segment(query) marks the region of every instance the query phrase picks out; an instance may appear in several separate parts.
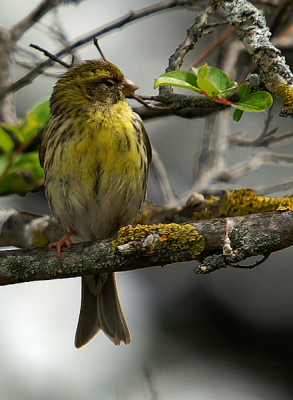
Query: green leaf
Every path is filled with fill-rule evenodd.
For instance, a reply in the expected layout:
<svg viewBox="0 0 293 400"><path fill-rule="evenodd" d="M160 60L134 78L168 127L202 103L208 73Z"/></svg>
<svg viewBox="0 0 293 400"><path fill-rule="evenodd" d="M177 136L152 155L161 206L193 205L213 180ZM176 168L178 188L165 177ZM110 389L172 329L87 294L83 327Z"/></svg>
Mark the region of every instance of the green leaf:
<svg viewBox="0 0 293 400"><path fill-rule="evenodd" d="M171 71L162 75L155 80L154 86L155 90L158 86L173 86L180 87L192 90L199 92L199 90L197 84L197 79L195 75L185 71Z"/></svg>
<svg viewBox="0 0 293 400"><path fill-rule="evenodd" d="M251 86L245 83L243 84L239 87L239 88L237 93L239 97L239 99L241 99L246 96L249 95L251 87Z"/></svg>
<svg viewBox="0 0 293 400"><path fill-rule="evenodd" d="M2 175L6 170L9 164L9 159L8 155L4 154L2 155L0 155L0 183L1 181L1 177Z"/></svg>
<svg viewBox="0 0 293 400"><path fill-rule="evenodd" d="M16 125L12 125L8 124L2 122L0 125L2 129L3 130L9 134L12 134L9 136L15 137L16 141L17 141L20 143L24 142L23 141L23 136L20 128L23 123L23 121L21 121L20 124Z"/></svg>
<svg viewBox="0 0 293 400"><path fill-rule="evenodd" d="M200 69L193 67L191 67L192 70L196 77L197 75L198 77L198 70Z"/></svg>
<svg viewBox="0 0 293 400"><path fill-rule="evenodd" d="M1 150L5 153L9 153L13 150L14 146L14 142L13 141L7 132L5 132L0 126L0 150Z"/></svg>
<svg viewBox="0 0 293 400"><path fill-rule="evenodd" d="M202 79L206 79L208 76L209 72L209 68L208 64L205 64L199 68L198 71L197 77Z"/></svg>
<svg viewBox="0 0 293 400"><path fill-rule="evenodd" d="M214 85L206 79L197 78L199 79L197 80L199 88L210 97L213 98L219 95L220 93L219 89Z"/></svg>
<svg viewBox="0 0 293 400"><path fill-rule="evenodd" d="M16 193L22 195L38 186L41 179L43 179L43 170L39 163L38 151L26 153L21 153L15 156L13 160L12 165L7 175L0 183L0 195ZM1 165L1 156L0 158L0 167Z"/></svg>
<svg viewBox="0 0 293 400"><path fill-rule="evenodd" d="M233 114L233 119L235 122L239 122L244 112L244 111L237 109L236 109Z"/></svg>
<svg viewBox="0 0 293 400"><path fill-rule="evenodd" d="M222 92L226 92L236 89L238 87L238 83L234 81L231 81L227 87L226 89L222 90Z"/></svg>
<svg viewBox="0 0 293 400"><path fill-rule="evenodd" d="M31 171L33 172L35 176L40 178L41 179L43 175L43 171L39 163L39 156L38 151L34 151L32 152L24 153L20 153L20 154L16 156L13 164L13 168L17 169L21 169Z"/></svg>
<svg viewBox="0 0 293 400"><path fill-rule="evenodd" d="M29 111L26 116L22 126L21 126L20 130L21 130L23 142L26 146L30 144L30 143L36 135L41 129L41 125L40 125L38 117L33 111Z"/></svg>
<svg viewBox="0 0 293 400"><path fill-rule="evenodd" d="M216 68L206 64L198 69L192 68L197 75L197 81L198 85L208 96L212 98L217 97L221 99L225 98L228 92L234 89L238 86L237 82L230 82L228 76L224 72L217 68Z"/></svg>
<svg viewBox="0 0 293 400"><path fill-rule="evenodd" d="M241 100L237 103L232 104L232 106L238 109L243 111L256 112L261 112L266 110L271 107L271 106L273 102L272 96L267 92L263 91L259 91L248 95L240 99Z"/></svg>
<svg viewBox="0 0 293 400"><path fill-rule="evenodd" d="M209 66L208 69L208 80L212 83L221 91L226 90L228 87L230 83L229 79L225 73L219 69L211 66Z"/></svg>
<svg viewBox="0 0 293 400"><path fill-rule="evenodd" d="M50 117L49 99L44 101L40 102L36 105L27 113L23 122L20 126L20 131L22 136L22 140L25 145L28 146L37 134L39 132L43 129Z"/></svg>
<svg viewBox="0 0 293 400"><path fill-rule="evenodd" d="M37 116L38 117L41 128L43 128L48 121L51 115L50 112L50 103L49 99L46 99L34 105L32 110Z"/></svg>

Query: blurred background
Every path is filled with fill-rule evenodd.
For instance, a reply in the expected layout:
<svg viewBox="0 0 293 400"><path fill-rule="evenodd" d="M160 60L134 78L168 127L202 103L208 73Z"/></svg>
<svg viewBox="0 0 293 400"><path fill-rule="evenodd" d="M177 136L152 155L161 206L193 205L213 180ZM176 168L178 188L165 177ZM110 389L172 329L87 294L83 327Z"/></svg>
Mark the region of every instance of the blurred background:
<svg viewBox="0 0 293 400"><path fill-rule="evenodd" d="M132 345L115 347L100 333L91 343L79 350L75 350L73 343L80 305L80 279L72 279L34 282L0 287L0 398L4 400L21 399L67 400L88 399L213 400L293 400L292 366L293 338L293 293L292 248L272 255L264 264L253 270L226 269L202 277L192 273L197 263L188 263L121 273L117 277L121 300L132 335ZM117 65L127 77L140 86L139 94L154 95L153 82L167 67L169 58L185 37L187 28L194 22L196 12L201 11L201 1L193 10L181 8L159 13L101 37L100 44L108 60ZM199 155L203 136L204 119L184 119L174 116L145 122L152 143L163 162L176 195L181 196L192 184L196 175L195 161ZM54 53L60 48L48 34L48 27L57 19L68 39L73 40L130 12L156 3L150 0L111 0L104 2L97 0L86 0L77 5L69 4L58 7L58 16L49 14L24 35L19 43L25 50L32 42ZM265 164L260 168L244 176L228 188L272 186L292 175L292 166ZM42 99L50 96L56 77L42 76L16 94L18 117L23 117L29 108ZM0 208L11 207L39 214L51 214L42 191L21 197L15 195L0 198ZM10 29L40 2L36 0L1 0L0 25ZM245 139L255 139L263 128L268 113L245 115L237 125L229 116L229 130ZM272 127L277 127L280 134L292 131L292 120L279 118L280 102L274 101ZM231 165L255 152L268 150L230 147L226 162ZM162 203L164 199L155 176L151 170L147 197L156 203ZM97 49L91 43L77 51L81 59L98 58ZM207 34L186 59L186 65L214 38ZM291 154L293 147L288 141L277 143L273 149L275 154ZM21 76L25 70L15 62L15 77ZM215 127L220 126L224 113L218 113ZM219 53L203 61L212 65ZM282 190L271 195L291 194L292 190ZM285 56L292 69L292 53Z"/></svg>

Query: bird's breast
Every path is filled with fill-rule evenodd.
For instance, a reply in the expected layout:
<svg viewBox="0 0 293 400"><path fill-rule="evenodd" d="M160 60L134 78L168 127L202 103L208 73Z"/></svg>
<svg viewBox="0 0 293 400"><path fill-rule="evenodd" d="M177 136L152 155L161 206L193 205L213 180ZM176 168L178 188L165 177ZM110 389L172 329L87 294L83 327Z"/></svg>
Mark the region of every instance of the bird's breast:
<svg viewBox="0 0 293 400"><path fill-rule="evenodd" d="M50 198L50 193L48 197L52 207L53 212L66 229L80 230L80 235L85 241L94 238L104 238L114 233L118 226L132 223L135 216L138 212L145 195L145 191L147 168L147 155L141 132L137 123L136 116L125 102L121 105L113 106L111 111L97 111L88 114L87 121L76 125L74 133L63 147L56 148L54 159L51 170L46 172L47 192L54 193ZM84 226L84 232L92 231L91 237L85 236L81 231ZM65 201L68 207L61 206Z"/></svg>

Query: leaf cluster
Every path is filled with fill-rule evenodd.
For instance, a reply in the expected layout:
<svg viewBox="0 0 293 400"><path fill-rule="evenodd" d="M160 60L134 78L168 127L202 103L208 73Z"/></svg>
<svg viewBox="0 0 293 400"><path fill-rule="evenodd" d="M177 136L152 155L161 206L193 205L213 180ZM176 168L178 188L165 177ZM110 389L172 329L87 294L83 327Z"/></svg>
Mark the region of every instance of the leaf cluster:
<svg viewBox="0 0 293 400"><path fill-rule="evenodd" d="M0 195L5 195L15 193L23 195L28 191L32 190L42 183L43 175L43 171L39 162L38 150L29 151L29 146L35 138L42 130L50 117L49 100L45 100L35 105L17 125L11 125L0 122Z"/></svg>
<svg viewBox="0 0 293 400"><path fill-rule="evenodd" d="M205 64L198 69L193 67L192 68L193 73L178 70L168 72L155 79L154 88L161 86L175 86L195 91L206 96L212 101L236 108L233 118L237 123L239 121L244 111L253 112L261 112L266 110L271 107L273 100L269 92L259 91L254 93L250 93L250 86L246 84L241 85L237 93L239 100L238 102L233 102L227 99L228 93L238 87L238 83L234 81L230 81L227 75L220 69Z"/></svg>

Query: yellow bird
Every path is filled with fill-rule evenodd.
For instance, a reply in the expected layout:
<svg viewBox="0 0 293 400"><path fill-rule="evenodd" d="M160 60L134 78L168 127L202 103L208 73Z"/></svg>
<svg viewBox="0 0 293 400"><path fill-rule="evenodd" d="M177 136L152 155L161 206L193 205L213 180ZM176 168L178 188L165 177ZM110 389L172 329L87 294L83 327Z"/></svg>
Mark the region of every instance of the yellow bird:
<svg viewBox="0 0 293 400"><path fill-rule="evenodd" d="M128 80L116 66L107 61L91 60L69 69L59 80L55 86L50 101L51 117L43 133L40 148L40 161L45 173L45 190L52 212L57 220L67 233L59 242L53 243L50 247L57 246L58 257L61 257L61 247L65 244L70 247L70 240L77 242L108 238L117 235L118 228L132 223L145 197L148 170L151 159L151 148L148 137L141 119L130 107L124 97L139 88ZM86 344L101 330L116 345L131 343L131 337L120 301L114 273L103 273L82 277L82 293L80 314L75 339L75 346L79 348Z"/></svg>

